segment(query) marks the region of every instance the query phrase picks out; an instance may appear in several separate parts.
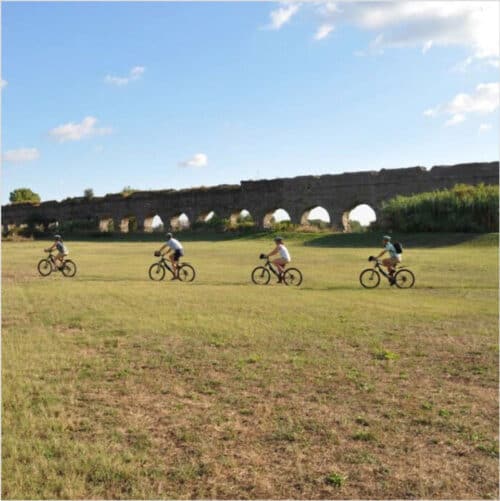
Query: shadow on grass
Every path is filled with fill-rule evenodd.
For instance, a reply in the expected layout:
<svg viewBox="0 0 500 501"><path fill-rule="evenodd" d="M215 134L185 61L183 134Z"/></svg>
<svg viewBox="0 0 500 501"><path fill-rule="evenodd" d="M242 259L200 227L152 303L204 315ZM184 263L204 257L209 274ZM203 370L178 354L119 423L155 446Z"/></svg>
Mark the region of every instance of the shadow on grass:
<svg viewBox="0 0 500 501"><path fill-rule="evenodd" d="M499 246L499 233L402 233L396 232L391 234L393 240L401 242L406 248L432 248L447 247L457 245L467 245L480 247ZM341 233L323 232L317 233L280 231L280 235L286 241L290 241L312 247L337 248L380 248L383 231L377 232L373 231L362 233ZM270 241L279 233L273 230L267 230L247 232L229 232L219 233L211 231L188 231L174 233L177 238L185 242L223 242L253 240L263 240ZM130 233L126 234L114 233L100 233L102 234L87 235L67 234L66 242L77 241L97 243L101 242L108 243L121 242L125 243L152 242L160 243L164 241L164 234ZM43 240L47 238L39 238Z"/></svg>
<svg viewBox="0 0 500 501"><path fill-rule="evenodd" d="M394 241L400 241L404 247L413 248L432 248L445 247L463 244L474 246L498 246L499 241L499 237L498 233L477 234L469 233L416 233L412 234L398 233L392 233L391 235ZM305 246L318 247L349 248L356 248L379 247L381 244L381 239L382 233L369 232L365 233L334 233L310 239L304 243Z"/></svg>

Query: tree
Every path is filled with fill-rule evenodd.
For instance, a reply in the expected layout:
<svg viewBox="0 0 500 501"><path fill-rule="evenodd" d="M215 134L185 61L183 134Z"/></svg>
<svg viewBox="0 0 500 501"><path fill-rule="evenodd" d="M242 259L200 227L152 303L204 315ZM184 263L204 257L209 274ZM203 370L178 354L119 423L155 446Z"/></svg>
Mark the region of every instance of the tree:
<svg viewBox="0 0 500 501"><path fill-rule="evenodd" d="M39 195L28 188L19 188L12 191L9 196L10 203L39 203L41 200Z"/></svg>
<svg viewBox="0 0 500 501"><path fill-rule="evenodd" d="M138 189L135 189L130 186L125 186L122 190L122 196L126 197L129 196L134 193Z"/></svg>
<svg viewBox="0 0 500 501"><path fill-rule="evenodd" d="M88 199L90 199L94 197L94 193L92 188L88 188L84 190L84 197Z"/></svg>

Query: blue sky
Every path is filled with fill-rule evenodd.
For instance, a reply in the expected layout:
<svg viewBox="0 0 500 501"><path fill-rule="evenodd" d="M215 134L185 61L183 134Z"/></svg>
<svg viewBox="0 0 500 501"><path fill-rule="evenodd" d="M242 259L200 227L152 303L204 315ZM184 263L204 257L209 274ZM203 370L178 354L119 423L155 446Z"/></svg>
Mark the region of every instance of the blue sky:
<svg viewBox="0 0 500 501"><path fill-rule="evenodd" d="M142 190L237 183L241 180L412 166L498 160L498 2L487 2L381 3L186 3L2 3L2 201L6 204L10 190L27 185L47 200L82 195L84 188L93 188L96 195L117 192L128 185Z"/></svg>

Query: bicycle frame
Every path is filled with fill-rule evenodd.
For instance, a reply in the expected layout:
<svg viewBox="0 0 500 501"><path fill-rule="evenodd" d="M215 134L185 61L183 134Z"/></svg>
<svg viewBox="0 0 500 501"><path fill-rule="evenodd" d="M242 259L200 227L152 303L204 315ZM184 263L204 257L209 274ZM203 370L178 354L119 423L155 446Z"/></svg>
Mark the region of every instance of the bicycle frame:
<svg viewBox="0 0 500 501"><path fill-rule="evenodd" d="M159 262L162 266L172 274L172 276L175 276L175 272L174 271L170 266L168 261L163 255L159 261Z"/></svg>
<svg viewBox="0 0 500 501"><path fill-rule="evenodd" d="M47 259L49 259L52 265L52 267L53 271L57 271L61 270L57 267L56 262L54 255L52 251L48 251L48 254Z"/></svg>
<svg viewBox="0 0 500 501"><path fill-rule="evenodd" d="M266 258L266 262L264 265L264 266L269 268L272 273L279 278L280 274L276 271L269 259L270 258Z"/></svg>
<svg viewBox="0 0 500 501"><path fill-rule="evenodd" d="M373 260L375 261L374 268L378 270L382 275L390 281L393 278L389 273L385 272L380 261L377 259ZM397 265L393 268L396 270ZM399 269L402 269L404 267L399 267Z"/></svg>

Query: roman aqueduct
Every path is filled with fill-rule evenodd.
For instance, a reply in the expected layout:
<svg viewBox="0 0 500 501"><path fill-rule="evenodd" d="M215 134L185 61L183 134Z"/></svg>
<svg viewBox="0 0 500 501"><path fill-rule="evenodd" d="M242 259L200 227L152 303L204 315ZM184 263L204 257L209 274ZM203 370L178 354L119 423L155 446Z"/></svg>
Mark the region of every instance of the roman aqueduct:
<svg viewBox="0 0 500 501"><path fill-rule="evenodd" d="M242 210L247 210L257 225L262 228L269 226L272 215L276 209L281 208L287 211L293 223L305 222L311 209L319 206L327 210L333 227L340 230L347 229L347 216L352 208L360 204L368 204L377 213L382 203L396 195L407 195L451 187L458 183L475 184L481 183L499 185L499 162L462 164L450 166L418 167L314 176L304 176L267 180L243 181L237 185L223 185L179 190L137 191L128 196L114 194L88 199L82 197L70 198L60 201L48 201L38 204L10 204L2 206L2 231L26 224L35 219L47 225L75 220L88 220L97 230L106 231L112 227L117 231L129 232L131 219L136 220L136 231L151 232L154 217L159 216L166 227L177 229L179 222L179 216L184 213L191 222L202 221L212 212L219 217L236 221Z"/></svg>

